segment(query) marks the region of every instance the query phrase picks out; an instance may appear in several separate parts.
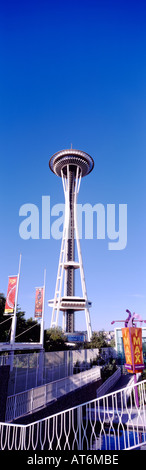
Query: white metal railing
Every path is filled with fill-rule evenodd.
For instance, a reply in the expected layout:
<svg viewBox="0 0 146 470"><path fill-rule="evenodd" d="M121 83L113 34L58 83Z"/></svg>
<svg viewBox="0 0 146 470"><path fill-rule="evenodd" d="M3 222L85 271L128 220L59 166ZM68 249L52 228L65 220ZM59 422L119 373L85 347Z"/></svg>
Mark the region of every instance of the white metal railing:
<svg viewBox="0 0 146 470"><path fill-rule="evenodd" d="M98 379L100 379L100 367L96 366L89 370L67 377L61 379L42 386L25 391L8 397L7 399L5 420L8 422L13 420L19 417L35 410L64 395Z"/></svg>
<svg viewBox="0 0 146 470"><path fill-rule="evenodd" d="M0 449L3 450L63 450L67 449L72 450L111 450L109 449L118 450L141 447L146 441L146 379L135 385L130 386L88 402L81 405L27 425L7 423L0 423ZM139 400L139 408L136 404L135 395L135 388L137 385ZM129 388L129 399L125 401L125 392Z"/></svg>
<svg viewBox="0 0 146 470"><path fill-rule="evenodd" d="M116 371L104 382L103 383L97 390L97 392L96 394L97 398L101 396L106 394L115 384L118 381L121 376L121 369L119 366Z"/></svg>

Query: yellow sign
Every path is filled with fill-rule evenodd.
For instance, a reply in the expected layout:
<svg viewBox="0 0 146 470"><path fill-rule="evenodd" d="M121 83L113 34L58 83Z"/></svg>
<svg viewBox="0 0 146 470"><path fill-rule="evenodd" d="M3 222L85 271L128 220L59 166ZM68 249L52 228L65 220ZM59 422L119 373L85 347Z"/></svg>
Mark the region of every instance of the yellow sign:
<svg viewBox="0 0 146 470"><path fill-rule="evenodd" d="M142 372L142 371L144 367L143 361L142 342L142 328L130 327L131 328L126 327L128 328L122 328L122 332L124 348L126 361L125 367L127 368L130 373Z"/></svg>

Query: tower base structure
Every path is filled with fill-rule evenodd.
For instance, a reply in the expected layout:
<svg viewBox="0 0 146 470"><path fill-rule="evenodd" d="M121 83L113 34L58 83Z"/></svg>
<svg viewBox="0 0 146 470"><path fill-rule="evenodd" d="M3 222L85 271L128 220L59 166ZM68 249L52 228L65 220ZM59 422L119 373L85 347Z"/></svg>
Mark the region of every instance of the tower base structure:
<svg viewBox="0 0 146 470"><path fill-rule="evenodd" d="M77 221L77 198L82 177L85 176L92 171L94 164L93 160L86 152L70 149L59 152L52 156L49 162L50 169L58 176L62 178L65 200L65 216L62 240L59 261L56 284L54 299L48 302L49 306L52 307L51 327L58 327L59 317L59 312L63 311L62 329L68 335L73 335L75 332L75 312L85 312L86 325L87 329L87 340L90 341L92 334L90 314L89 309L92 303L88 301L83 265ZM82 297L75 296L75 274L76 268L80 270ZM75 243L76 241L77 253L77 261L75 261ZM64 294L61 293L64 289Z"/></svg>

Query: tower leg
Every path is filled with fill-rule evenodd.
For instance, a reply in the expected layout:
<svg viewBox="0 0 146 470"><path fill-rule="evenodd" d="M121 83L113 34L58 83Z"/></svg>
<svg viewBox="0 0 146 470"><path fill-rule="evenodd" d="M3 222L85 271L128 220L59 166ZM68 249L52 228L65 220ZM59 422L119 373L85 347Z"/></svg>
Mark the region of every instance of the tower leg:
<svg viewBox="0 0 146 470"><path fill-rule="evenodd" d="M74 206L74 219L75 231L77 247L78 256L80 268L81 281L83 297L85 298L87 307L85 309L85 316L86 320L87 334L88 340L90 343L91 339L92 333L91 325L90 312L88 306L88 301L86 285L85 281L85 277L84 273L82 257L80 243L78 228L77 221L77 196L79 191L80 181L78 178L79 172L79 168L77 168L76 181L75 189Z"/></svg>
<svg viewBox="0 0 146 470"><path fill-rule="evenodd" d="M61 294L63 278L64 266L65 257L66 243L66 223L65 221L64 227L60 253L58 269L56 285L54 299L54 303L52 311L51 323L50 327L57 327L58 325L59 312L60 306Z"/></svg>

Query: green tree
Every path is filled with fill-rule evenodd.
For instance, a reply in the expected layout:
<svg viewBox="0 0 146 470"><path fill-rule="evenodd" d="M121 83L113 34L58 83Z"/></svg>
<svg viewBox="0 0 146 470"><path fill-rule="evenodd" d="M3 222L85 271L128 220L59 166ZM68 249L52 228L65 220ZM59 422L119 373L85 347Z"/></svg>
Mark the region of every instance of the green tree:
<svg viewBox="0 0 146 470"><path fill-rule="evenodd" d="M113 337L110 342L110 347L114 348L115 346L115 339Z"/></svg>
<svg viewBox="0 0 146 470"><path fill-rule="evenodd" d="M97 332L93 332L91 339L91 348L98 348L100 349L104 347L107 347L108 345L105 339L105 336L104 331L101 331Z"/></svg>
<svg viewBox="0 0 146 470"><path fill-rule="evenodd" d="M38 342L40 338L40 326L35 320L31 318L27 320L25 318L25 312L20 310L21 309L18 304L16 312L17 317L16 336L16 342ZM5 302L6 300L4 294L0 293L0 342L5 342L10 341L11 323L12 322L11 317L11 315L4 316Z"/></svg>
<svg viewBox="0 0 146 470"><path fill-rule="evenodd" d="M5 304L6 299L3 293L0 293L0 342L4 342L9 341L10 330L11 326L11 314L9 318L9 316L4 316Z"/></svg>
<svg viewBox="0 0 146 470"><path fill-rule="evenodd" d="M102 368L101 373L101 377L103 381L107 380L117 369L116 363L115 359L111 359L108 364L107 364L103 367Z"/></svg>
<svg viewBox="0 0 146 470"><path fill-rule="evenodd" d="M21 310L19 307L17 310L17 318L16 337L16 342L39 342L40 338L40 326L37 321L35 321L31 316L30 318L26 320L25 317L25 312L21 311Z"/></svg>
<svg viewBox="0 0 146 470"><path fill-rule="evenodd" d="M67 339L63 332L62 332L61 328L51 328L47 330L45 330L44 341L44 345L45 351L54 351L63 350L67 349L66 343Z"/></svg>

